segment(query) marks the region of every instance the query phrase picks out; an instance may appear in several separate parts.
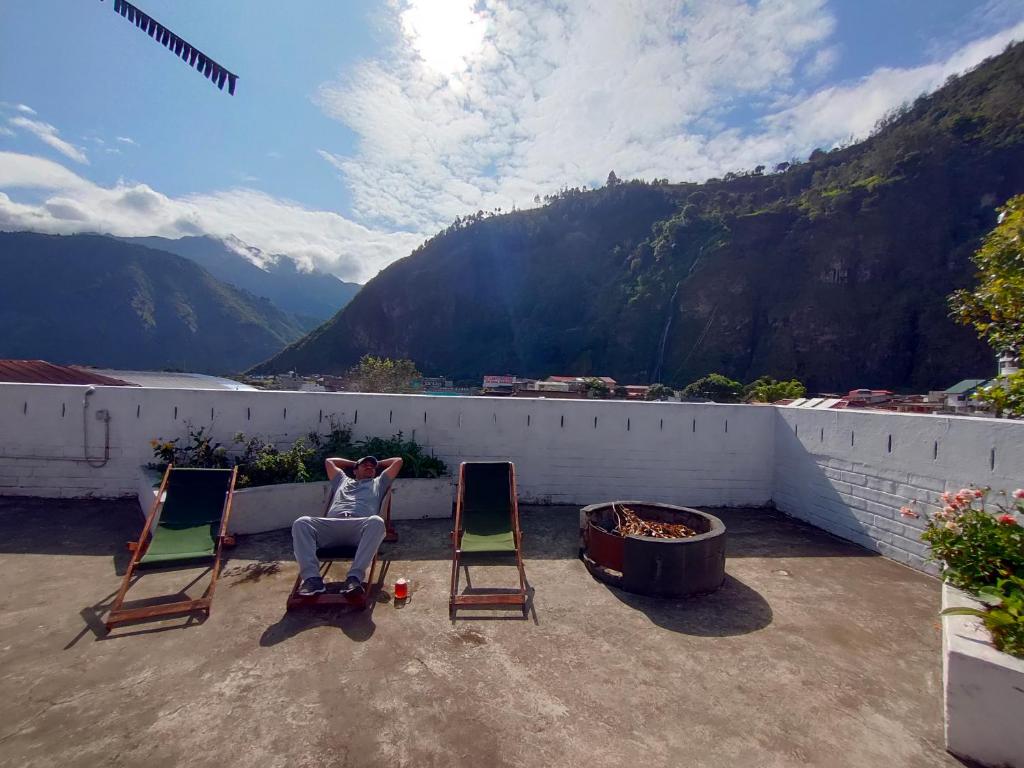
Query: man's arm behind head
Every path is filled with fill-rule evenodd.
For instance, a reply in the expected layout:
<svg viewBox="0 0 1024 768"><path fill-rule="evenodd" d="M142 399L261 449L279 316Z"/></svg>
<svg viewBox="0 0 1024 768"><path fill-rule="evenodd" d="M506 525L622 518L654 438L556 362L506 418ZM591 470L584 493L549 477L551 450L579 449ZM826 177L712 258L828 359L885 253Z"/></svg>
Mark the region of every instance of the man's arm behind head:
<svg viewBox="0 0 1024 768"><path fill-rule="evenodd" d="M382 475L386 474L392 482L394 481L400 473L403 463L402 457L394 457L392 458L384 459L378 462L378 472Z"/></svg>

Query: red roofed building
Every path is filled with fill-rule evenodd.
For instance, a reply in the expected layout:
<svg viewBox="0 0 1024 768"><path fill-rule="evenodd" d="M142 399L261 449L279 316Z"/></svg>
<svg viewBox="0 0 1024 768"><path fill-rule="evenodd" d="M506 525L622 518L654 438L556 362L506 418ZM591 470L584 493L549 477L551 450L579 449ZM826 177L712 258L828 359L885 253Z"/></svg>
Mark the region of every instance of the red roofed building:
<svg viewBox="0 0 1024 768"><path fill-rule="evenodd" d="M0 360L0 383L62 384L73 385L118 386L137 386L119 379L95 373L83 368L53 364L42 360Z"/></svg>

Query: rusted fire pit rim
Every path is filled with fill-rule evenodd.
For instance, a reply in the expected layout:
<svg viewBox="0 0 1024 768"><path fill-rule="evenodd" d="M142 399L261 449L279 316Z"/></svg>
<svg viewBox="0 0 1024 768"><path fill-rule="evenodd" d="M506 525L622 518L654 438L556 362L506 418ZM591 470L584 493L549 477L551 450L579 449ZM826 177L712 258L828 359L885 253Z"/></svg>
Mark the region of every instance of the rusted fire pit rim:
<svg viewBox="0 0 1024 768"><path fill-rule="evenodd" d="M710 527L708 531L695 536L680 538L664 538L632 535L622 536L607 531L608 535L624 539L636 539L647 542L671 545L681 545L689 543L695 543L720 536L726 533L726 528L723 522L715 516L696 509L657 502L637 500L629 501L616 501L593 504L582 508L581 512L587 516L588 525L594 525L590 518L591 513L607 510L611 513L613 505L632 507L641 518L645 517L634 507L652 507L699 516L709 522Z"/></svg>

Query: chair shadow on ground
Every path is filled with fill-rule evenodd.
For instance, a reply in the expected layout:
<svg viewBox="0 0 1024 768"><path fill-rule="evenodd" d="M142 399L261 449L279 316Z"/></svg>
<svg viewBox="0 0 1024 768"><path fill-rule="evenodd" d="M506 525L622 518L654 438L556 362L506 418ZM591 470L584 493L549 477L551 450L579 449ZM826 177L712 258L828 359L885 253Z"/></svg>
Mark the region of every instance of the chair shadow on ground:
<svg viewBox="0 0 1024 768"><path fill-rule="evenodd" d="M201 625L207 620L206 612L193 612L176 617L172 616L144 619L122 624L108 631L103 619L112 605L117 592L110 593L94 604L81 609L79 613L86 625L64 646L63 650L69 650L91 631L95 641L110 640L187 628ZM187 591L204 579L210 577L211 567L206 567L187 584L175 593L131 602L132 607L150 606L183 601L191 599ZM133 588L145 574L139 574L130 582ZM161 621L160 626L151 626L155 621ZM168 620L176 623L167 625Z"/></svg>
<svg viewBox="0 0 1024 768"><path fill-rule="evenodd" d="M459 606L451 620L453 622L465 620L472 621L527 621L532 618L534 625L540 625L534 603L535 590L527 578L526 585L526 601L524 606L509 605ZM464 561L456 585L456 589L464 581L466 587L457 594L472 595L491 595L518 594L518 588L474 587L469 566L473 564L471 556L468 563ZM485 566L488 560L484 558L474 564Z"/></svg>
<svg viewBox="0 0 1024 768"><path fill-rule="evenodd" d="M356 642L365 642L372 638L377 628L373 620L373 612L377 605L392 603L392 595L384 589L391 563L389 558L381 558L376 578L370 586L366 608L314 607L286 610L278 621L266 628L260 638L259 644L263 647L272 647L310 629L326 626L338 628L350 639ZM339 582L327 581L328 588L340 586Z"/></svg>
<svg viewBox="0 0 1024 768"><path fill-rule="evenodd" d="M770 625L773 619L773 613L769 604L760 593L727 573L721 587L713 593L681 599L652 597L630 593L615 587L605 585L609 592L626 605L645 614L655 625L680 634L709 637L723 637L741 635L757 631Z"/></svg>

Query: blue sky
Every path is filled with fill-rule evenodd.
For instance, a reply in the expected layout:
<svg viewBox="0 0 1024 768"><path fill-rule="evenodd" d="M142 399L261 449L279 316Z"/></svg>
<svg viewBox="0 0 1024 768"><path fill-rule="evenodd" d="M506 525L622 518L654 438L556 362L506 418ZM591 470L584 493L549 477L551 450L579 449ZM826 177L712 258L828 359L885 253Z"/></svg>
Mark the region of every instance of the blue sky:
<svg viewBox="0 0 1024 768"><path fill-rule="evenodd" d="M881 114L1001 50L1011 40L1024 38L1024 0L768 1L567 0L563 2L472 0L271 3L264 0L138 0L137 6L241 76L235 97L223 93L113 11L113 0L38 0L0 5L0 229L177 236L202 233L235 237L269 252L283 252L349 279L365 280L458 215L482 209L532 206L532 198L568 186L600 184L612 168L619 176L695 180L792 158L867 132Z"/></svg>

